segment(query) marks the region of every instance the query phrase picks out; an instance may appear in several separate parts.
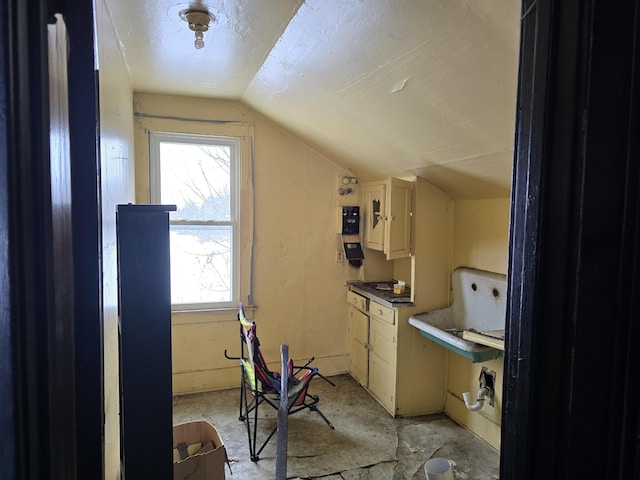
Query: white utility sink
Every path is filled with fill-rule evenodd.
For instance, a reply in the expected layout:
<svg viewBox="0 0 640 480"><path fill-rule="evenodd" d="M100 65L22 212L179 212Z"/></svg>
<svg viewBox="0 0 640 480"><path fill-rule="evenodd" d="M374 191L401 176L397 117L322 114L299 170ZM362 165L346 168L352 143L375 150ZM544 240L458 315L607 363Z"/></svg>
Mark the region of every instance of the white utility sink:
<svg viewBox="0 0 640 480"><path fill-rule="evenodd" d="M481 362L502 356L499 346L501 342L495 338L500 331L504 332L506 317L506 275L464 267L458 267L452 274L452 289L453 301L451 306L410 316L409 323L420 330L421 334L437 343L474 362ZM480 339L487 337L487 342L480 340L484 345L463 338L463 332L468 332L465 336Z"/></svg>

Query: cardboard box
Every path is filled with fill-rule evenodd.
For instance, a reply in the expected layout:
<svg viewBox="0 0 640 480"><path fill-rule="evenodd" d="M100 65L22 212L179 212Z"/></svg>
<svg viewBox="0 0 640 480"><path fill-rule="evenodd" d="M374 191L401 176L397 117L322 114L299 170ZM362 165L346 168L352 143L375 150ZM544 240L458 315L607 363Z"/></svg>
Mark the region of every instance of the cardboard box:
<svg viewBox="0 0 640 480"><path fill-rule="evenodd" d="M227 459L225 447L215 427L205 420L173 426L173 449L177 448L182 443L189 445L201 443L202 447L199 452L174 464L174 480L221 480L225 480L225 463Z"/></svg>

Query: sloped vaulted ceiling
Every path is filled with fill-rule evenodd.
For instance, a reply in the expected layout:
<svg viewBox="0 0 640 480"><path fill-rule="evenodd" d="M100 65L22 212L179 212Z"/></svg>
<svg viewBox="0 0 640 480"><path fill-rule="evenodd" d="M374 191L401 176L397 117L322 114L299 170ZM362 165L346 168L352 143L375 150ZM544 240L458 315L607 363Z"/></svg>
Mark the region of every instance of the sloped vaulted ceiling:
<svg viewBox="0 0 640 480"><path fill-rule="evenodd" d="M135 91L233 99L240 100L297 134L311 145L340 162L362 179L414 175L422 176L457 198L507 197L509 191L513 153L519 34L520 3L512 0L260 0L211 0L189 4L165 0L106 0ZM193 34L178 13L190 6L208 10L217 18L204 37L206 47L197 51L193 46Z"/></svg>

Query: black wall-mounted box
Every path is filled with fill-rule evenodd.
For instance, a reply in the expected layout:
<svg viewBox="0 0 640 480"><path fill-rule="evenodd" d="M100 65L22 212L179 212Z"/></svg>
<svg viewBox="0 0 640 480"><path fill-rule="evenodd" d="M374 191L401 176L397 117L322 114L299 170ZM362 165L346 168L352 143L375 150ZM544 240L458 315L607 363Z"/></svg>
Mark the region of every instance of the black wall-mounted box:
<svg viewBox="0 0 640 480"><path fill-rule="evenodd" d="M360 206L342 206L342 235L359 234L360 216Z"/></svg>

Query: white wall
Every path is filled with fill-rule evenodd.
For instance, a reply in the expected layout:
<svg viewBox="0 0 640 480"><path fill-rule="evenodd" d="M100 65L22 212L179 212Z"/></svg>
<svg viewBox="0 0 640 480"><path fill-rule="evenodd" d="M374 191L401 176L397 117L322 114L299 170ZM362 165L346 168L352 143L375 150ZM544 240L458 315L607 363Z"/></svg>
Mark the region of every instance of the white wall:
<svg viewBox="0 0 640 480"><path fill-rule="evenodd" d="M447 391L445 412L455 420L485 440L496 449L500 449L500 430L502 410L502 392L503 358L475 364L449 350L447 366ZM464 266L506 274L508 259L508 238L510 215L510 200L505 198L477 200L457 200L454 205L453 268ZM495 407L490 407L487 401L482 410L475 412L467 410L462 399L462 393L468 391L475 395L479 386L478 378L483 365L496 373L495 398Z"/></svg>
<svg viewBox="0 0 640 480"><path fill-rule="evenodd" d="M120 480L120 470L119 385L117 287L117 262L115 210L117 204L133 202L134 198L134 180L132 90L127 72L104 0L97 0L96 7L99 70L101 194L102 217L103 307L104 337L104 406L105 410L104 471L104 480Z"/></svg>
<svg viewBox="0 0 640 480"><path fill-rule="evenodd" d="M338 179L348 172L269 120L239 102L146 94L135 94L134 112L146 115L135 119L136 169L136 194L138 203L149 202L147 130L217 134L221 124L168 119L159 117L199 118L226 122L225 127L250 128L253 132L255 218L253 295L256 309L253 314L267 362L278 365L280 344L288 344L291 357L297 362L315 355L315 363L325 375L345 372L348 368L345 279L356 278L360 272L344 263L336 263L338 203L345 200L338 195ZM238 363L224 359L225 348L233 354L240 353L236 310L181 313L173 314L173 387L176 394L238 386L239 379ZM241 256L246 260L250 254L249 239L243 234ZM247 215L243 215L241 228L248 233Z"/></svg>

